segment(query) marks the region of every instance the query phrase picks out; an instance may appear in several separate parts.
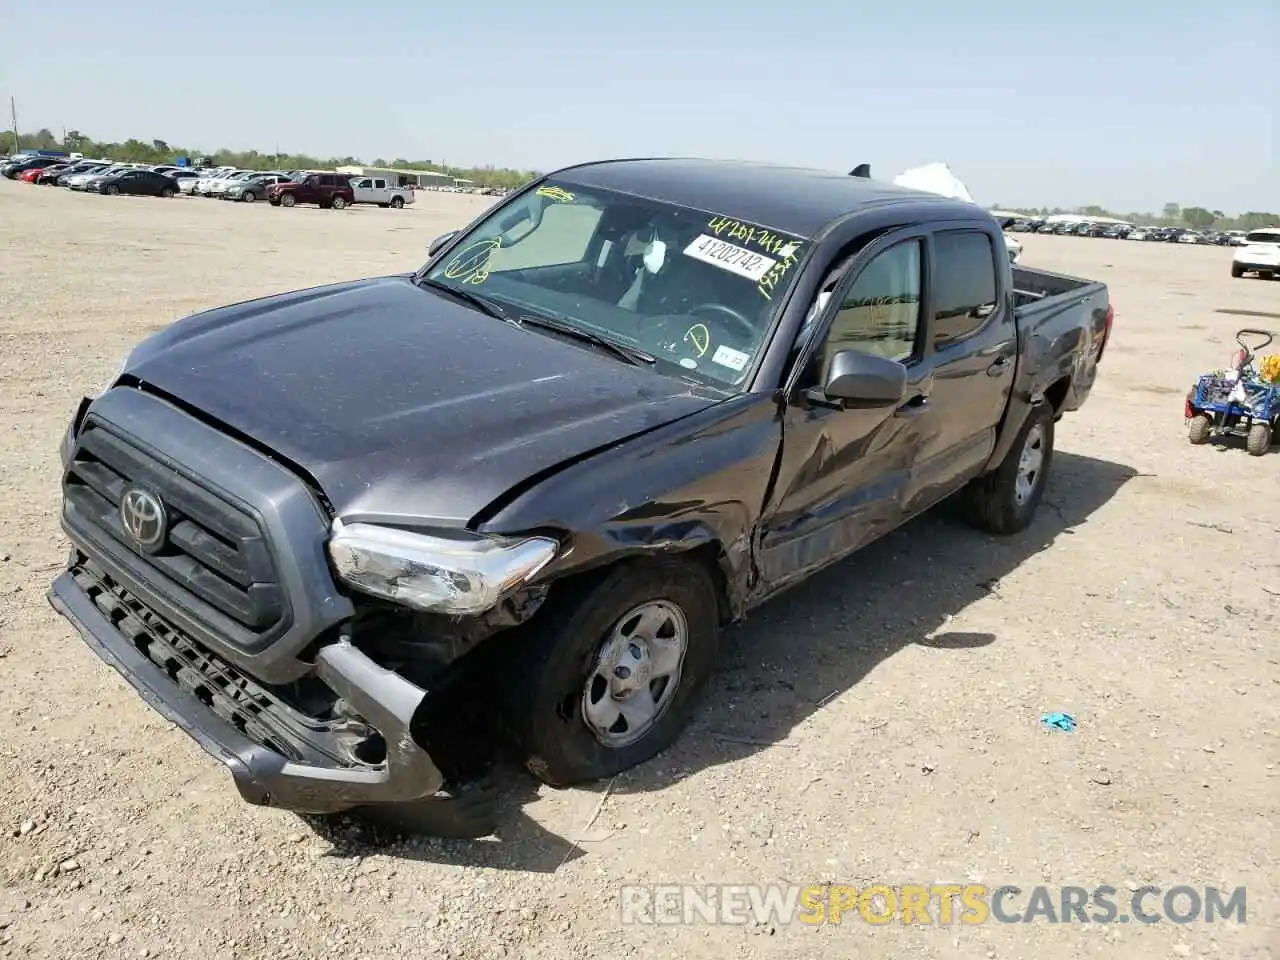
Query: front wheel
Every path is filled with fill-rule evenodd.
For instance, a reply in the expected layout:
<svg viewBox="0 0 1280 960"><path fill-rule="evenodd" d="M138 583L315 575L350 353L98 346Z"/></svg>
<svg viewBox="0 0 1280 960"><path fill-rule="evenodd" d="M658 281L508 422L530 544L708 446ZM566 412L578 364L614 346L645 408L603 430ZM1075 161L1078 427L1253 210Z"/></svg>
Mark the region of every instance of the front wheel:
<svg viewBox="0 0 1280 960"><path fill-rule="evenodd" d="M1255 423L1251 426L1247 436L1246 447L1248 453L1253 456L1262 456L1267 453L1271 445L1272 429L1268 423Z"/></svg>
<svg viewBox="0 0 1280 960"><path fill-rule="evenodd" d="M1199 414L1191 418L1188 429L1189 442L1194 445L1201 445L1209 441L1211 434L1211 420L1206 414Z"/></svg>
<svg viewBox="0 0 1280 960"><path fill-rule="evenodd" d="M523 755L527 769L546 784L561 787L607 778L649 760L670 745L685 727L717 658L719 627L717 595L710 574L699 563L668 561L621 563L590 589L566 587L564 593L549 600L530 627L532 636L512 647L503 718L507 734Z"/></svg>
<svg viewBox="0 0 1280 960"><path fill-rule="evenodd" d="M296 198L291 194L285 193L280 200L281 205L287 207L293 207L296 203Z"/></svg>
<svg viewBox="0 0 1280 960"><path fill-rule="evenodd" d="M964 492L971 522L979 528L993 534L1006 535L1019 532L1031 524L1047 483L1053 456L1054 428L1054 408L1046 402L1033 406L1017 437L1003 461L995 470L974 480Z"/></svg>
<svg viewBox="0 0 1280 960"><path fill-rule="evenodd" d="M106 189L106 193L109 195L118 195L120 192L119 187L115 185L109 185Z"/></svg>
<svg viewBox="0 0 1280 960"><path fill-rule="evenodd" d="M241 194L241 201L248 203L252 203L256 201L257 197L255 193L251 190L247 190Z"/></svg>
<svg viewBox="0 0 1280 960"><path fill-rule="evenodd" d="M1238 264L1233 263L1231 269L1231 276L1234 278L1240 278L1244 276L1245 271L1243 267Z"/></svg>

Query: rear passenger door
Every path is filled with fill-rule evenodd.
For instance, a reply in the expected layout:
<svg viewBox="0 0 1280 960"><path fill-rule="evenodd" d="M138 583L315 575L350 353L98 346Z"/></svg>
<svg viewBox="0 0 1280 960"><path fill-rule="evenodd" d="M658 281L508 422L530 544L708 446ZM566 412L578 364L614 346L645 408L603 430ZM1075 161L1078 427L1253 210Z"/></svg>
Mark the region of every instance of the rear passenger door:
<svg viewBox="0 0 1280 960"><path fill-rule="evenodd" d="M932 230L928 245L929 277L923 364L929 369L932 384L927 402L919 408L922 442L904 499L904 513L914 514L959 488L980 471L994 450L998 429L1011 389L1017 346L1012 296L998 281L1000 248L994 233L975 225L938 225Z"/></svg>

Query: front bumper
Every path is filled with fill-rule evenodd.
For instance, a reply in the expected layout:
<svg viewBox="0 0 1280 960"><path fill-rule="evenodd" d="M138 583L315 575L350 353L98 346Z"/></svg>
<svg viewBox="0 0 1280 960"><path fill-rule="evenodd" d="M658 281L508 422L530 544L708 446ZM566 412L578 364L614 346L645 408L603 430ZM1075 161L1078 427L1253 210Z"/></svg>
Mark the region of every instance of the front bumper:
<svg viewBox="0 0 1280 960"><path fill-rule="evenodd" d="M68 569L55 580L48 595L52 607L72 623L92 650L130 683L150 706L185 732L209 754L228 767L241 796L249 803L317 814L421 799L439 790L444 779L428 754L415 741L409 729L426 694L424 690L379 665L343 639L320 647L316 653L314 675L382 736L386 753L378 764L322 762L341 738L318 723L299 722L251 678L213 656L145 608L83 554L75 553ZM284 736L298 756L297 745L316 747L307 763L285 755ZM229 702L235 722L221 715Z"/></svg>

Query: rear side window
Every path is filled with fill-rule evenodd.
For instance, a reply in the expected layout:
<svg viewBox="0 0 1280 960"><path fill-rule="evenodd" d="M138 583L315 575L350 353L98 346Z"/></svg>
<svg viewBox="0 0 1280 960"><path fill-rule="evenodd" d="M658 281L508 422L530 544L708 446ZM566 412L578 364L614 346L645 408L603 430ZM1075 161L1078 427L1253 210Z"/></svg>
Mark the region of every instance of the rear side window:
<svg viewBox="0 0 1280 960"><path fill-rule="evenodd" d="M933 338L935 347L943 347L968 336L983 326L986 319L995 308L997 300L995 255L990 237L982 231L943 231L934 236L935 257L933 283L935 309Z"/></svg>

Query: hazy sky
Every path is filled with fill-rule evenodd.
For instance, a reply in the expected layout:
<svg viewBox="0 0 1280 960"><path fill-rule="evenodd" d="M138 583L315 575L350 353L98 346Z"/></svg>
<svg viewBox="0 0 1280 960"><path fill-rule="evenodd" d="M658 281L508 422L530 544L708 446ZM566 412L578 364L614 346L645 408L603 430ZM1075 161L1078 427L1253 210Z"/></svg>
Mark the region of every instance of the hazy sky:
<svg viewBox="0 0 1280 960"><path fill-rule="evenodd" d="M245 4L143 0L61 0L10 4L0 26L0 94L16 96L20 129L76 129L100 139L157 138L206 150L221 147L440 161L543 169L600 157L678 154L771 160L847 170L865 160L881 178L936 159L947 162L981 204L1070 206L1095 202L1119 211L1153 210L1170 201L1225 210L1280 210L1277 112L1280 107L1280 0L1007 0L854 2L830 0L602 0L549 3L292 0Z"/></svg>

